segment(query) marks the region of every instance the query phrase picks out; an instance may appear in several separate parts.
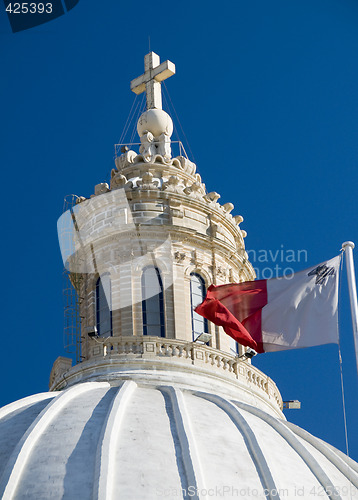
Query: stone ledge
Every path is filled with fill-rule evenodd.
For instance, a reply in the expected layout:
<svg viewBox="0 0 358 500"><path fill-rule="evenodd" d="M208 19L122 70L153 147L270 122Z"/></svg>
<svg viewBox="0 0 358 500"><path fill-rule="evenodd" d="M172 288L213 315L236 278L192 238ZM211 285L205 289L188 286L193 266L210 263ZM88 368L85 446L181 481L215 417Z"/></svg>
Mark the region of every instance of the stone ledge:
<svg viewBox="0 0 358 500"><path fill-rule="evenodd" d="M181 340L144 336L130 336L126 337L109 337L105 339L91 342L91 358L63 372L57 370L55 376L51 375L50 390L62 390L65 386L88 380L114 380L123 378L123 373L128 372L134 377L141 378L140 372L145 370L145 377L153 381L158 377L158 372L177 373L185 373L185 377L196 375L201 375L232 384L239 390L244 391L280 412L282 408L282 399L276 384L267 376L247 361L242 360L235 356L207 346Z"/></svg>

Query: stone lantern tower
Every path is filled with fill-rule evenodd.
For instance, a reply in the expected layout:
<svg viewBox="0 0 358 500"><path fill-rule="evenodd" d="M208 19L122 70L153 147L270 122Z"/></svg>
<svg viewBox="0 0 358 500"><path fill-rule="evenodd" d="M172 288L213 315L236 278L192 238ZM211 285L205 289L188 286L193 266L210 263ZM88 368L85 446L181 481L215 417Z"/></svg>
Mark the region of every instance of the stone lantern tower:
<svg viewBox="0 0 358 500"><path fill-rule="evenodd" d="M161 107L161 81L175 72L175 66L169 61L160 64L157 54L151 53L145 57L145 73L130 84L135 93L146 91L147 109L139 118L137 128L141 143L139 154L124 147L124 153L116 159L116 168L112 170L110 185L102 183L95 186L94 194L89 198L79 197L73 210L64 214L62 224L71 220L71 237L74 242L69 251L62 251L65 263L71 273L76 274L82 321L81 348L82 363L71 375L78 372L83 376L85 367L97 374L99 369L107 377L108 362L112 370L115 356L122 355L115 363L121 371L125 367L123 354L130 354L133 361L149 356L153 366L169 356L205 366L215 364L234 375L238 365L237 356L244 354L244 349L233 341L219 328L205 320L194 312L193 308L204 299L207 285L252 280L256 277L246 255L244 243L245 232L239 227L243 219L240 215L232 215L233 203L219 204L220 195L215 192L208 193L194 163L183 156L172 157L171 147L172 119ZM63 388L64 382L59 365L68 370L66 362L62 357L55 366L51 379L51 389ZM202 332L208 334L204 343L197 339Z"/></svg>
<svg viewBox="0 0 358 500"><path fill-rule="evenodd" d="M139 153L124 147L112 171L110 184L99 183L90 198L78 197L76 204L60 218L59 227L61 249L66 268L78 295L81 319L81 362L73 366L70 358L60 357L55 361L50 377L50 391L25 398L0 409L0 497L5 500L92 499L154 500L164 498L256 498L262 500L300 497L314 500L318 495L334 500L354 497L358 492L358 465L344 454L287 421L282 412L282 398L274 382L250 363L243 347L236 344L217 327L195 314L194 307L203 300L208 285L253 280L255 276L245 250L241 215L232 215L233 203L220 204L217 192L207 192L194 163L184 156L173 157L171 147L172 119L161 107L161 82L175 73L175 66L169 61L160 64L158 55L151 53L145 57L145 73L130 83L134 93L146 92L147 109L139 119L137 128L141 143Z"/></svg>

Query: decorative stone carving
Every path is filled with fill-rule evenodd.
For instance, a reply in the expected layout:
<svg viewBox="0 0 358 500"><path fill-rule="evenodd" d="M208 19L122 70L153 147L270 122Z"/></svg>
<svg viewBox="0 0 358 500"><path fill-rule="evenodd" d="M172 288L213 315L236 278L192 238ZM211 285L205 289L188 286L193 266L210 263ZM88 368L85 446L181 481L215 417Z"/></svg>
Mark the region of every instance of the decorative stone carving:
<svg viewBox="0 0 358 500"><path fill-rule="evenodd" d="M109 187L107 183L100 183L95 186L95 195L98 195L103 194L109 191Z"/></svg>
<svg viewBox="0 0 358 500"><path fill-rule="evenodd" d="M223 208L225 212L229 213L234 209L234 205L233 204L229 202L230 203L226 203L221 207Z"/></svg>
<svg viewBox="0 0 358 500"><path fill-rule="evenodd" d="M193 196L195 198L201 199L205 194L205 192L203 188L203 186L200 182L196 182L192 184L192 185L185 188L184 191L185 194Z"/></svg>
<svg viewBox="0 0 358 500"><path fill-rule="evenodd" d="M216 274L218 277L222 277L225 278L227 273L227 271L224 267L220 266L219 265L216 269Z"/></svg>
<svg viewBox="0 0 358 500"><path fill-rule="evenodd" d="M246 238L247 234L248 233L244 230L241 230L241 234L243 238Z"/></svg>
<svg viewBox="0 0 358 500"><path fill-rule="evenodd" d="M239 270L239 275L240 279L245 275L245 271L244 267L241 267ZM243 263L244 265L244 262Z"/></svg>
<svg viewBox="0 0 358 500"><path fill-rule="evenodd" d="M184 214L182 210L173 208L170 209L170 214L172 218L178 218L182 219L184 218Z"/></svg>
<svg viewBox="0 0 358 500"><path fill-rule="evenodd" d="M182 219L184 217L184 213L182 209L182 205L180 200L177 200L172 197L168 197L168 209L170 214L172 218L178 218Z"/></svg>
<svg viewBox="0 0 358 500"><path fill-rule="evenodd" d="M194 265L196 270L201 271L199 270L203 270L204 266L209 269L209 265L205 264L205 260L204 253L200 251L195 250L190 252L190 264Z"/></svg>
<svg viewBox="0 0 358 500"><path fill-rule="evenodd" d="M157 153L156 148L154 141L154 137L152 133L148 131L145 131L143 135L140 137L141 143L141 145L139 151L140 153L143 157L144 161L149 162L153 160L156 154Z"/></svg>
<svg viewBox="0 0 358 500"><path fill-rule="evenodd" d="M232 268L230 268L229 271L229 279L230 283L236 282L235 281L234 272Z"/></svg>
<svg viewBox="0 0 358 500"><path fill-rule="evenodd" d="M214 238L217 237L218 229L218 225L214 223L211 220L210 222L210 236Z"/></svg>
<svg viewBox="0 0 358 500"><path fill-rule="evenodd" d="M180 180L178 176L171 176L167 181L163 183L162 189L168 191L168 192L172 192L180 194L183 192L183 186L179 186Z"/></svg>
<svg viewBox="0 0 358 500"><path fill-rule="evenodd" d="M202 181L201 177L199 173L197 173L195 174L196 182L198 183L202 183Z"/></svg>
<svg viewBox="0 0 358 500"><path fill-rule="evenodd" d="M111 187L111 189L115 189L122 188L127 182L127 178L123 175L119 173L118 173L112 177L110 185Z"/></svg>
<svg viewBox="0 0 358 500"><path fill-rule="evenodd" d="M179 160L181 168L187 173L190 175L194 175L196 170L196 166L195 163L192 162L186 158L182 156L179 156L175 159Z"/></svg>
<svg viewBox="0 0 358 500"><path fill-rule="evenodd" d="M205 201L212 202L216 203L219 198L220 198L220 194L219 194L215 192L211 192L204 196Z"/></svg>
<svg viewBox="0 0 358 500"><path fill-rule="evenodd" d="M181 201L173 198L169 198L168 201L169 207L175 209L182 206L182 205Z"/></svg>
<svg viewBox="0 0 358 500"><path fill-rule="evenodd" d="M195 265L196 267L197 263L197 251L195 250L191 252L191 258L190 260L191 264Z"/></svg>
<svg viewBox="0 0 358 500"><path fill-rule="evenodd" d="M159 180L155 179L153 181L153 175L151 172L147 172L142 175L142 179L137 181L137 186L142 189L148 189L146 190L153 189L158 189L160 184Z"/></svg>
<svg viewBox="0 0 358 500"><path fill-rule="evenodd" d="M178 263L180 263L184 261L186 257L186 254L179 251L176 251L174 254L175 261Z"/></svg>
<svg viewBox="0 0 358 500"><path fill-rule="evenodd" d="M171 141L169 135L165 133L161 133L157 138L151 132L146 130L142 136L140 137L141 141L141 145L139 151L141 156L145 162L152 162L156 161L160 159L166 163L170 162L171 158Z"/></svg>
<svg viewBox="0 0 358 500"><path fill-rule="evenodd" d="M76 200L76 204L78 204L86 200L86 198L82 196L78 197Z"/></svg>
<svg viewBox="0 0 358 500"><path fill-rule="evenodd" d="M166 162L170 160L171 158L171 142L170 138L167 134L163 133L159 136L157 146L157 152L164 158Z"/></svg>
<svg viewBox="0 0 358 500"><path fill-rule="evenodd" d="M179 168L181 167L179 160L176 158L172 158L170 164L176 168L180 169Z"/></svg>
<svg viewBox="0 0 358 500"><path fill-rule="evenodd" d="M233 217L234 220L237 225L241 223L241 221L242 223L244 219L243 218L241 215L237 215Z"/></svg>
<svg viewBox="0 0 358 500"><path fill-rule="evenodd" d="M134 163L134 159L137 157L137 153L133 150L129 150L129 151L123 154L115 159L115 164L118 170L119 171L123 170L126 167Z"/></svg>
<svg viewBox="0 0 358 500"><path fill-rule="evenodd" d="M55 361L52 368L50 376L50 382L51 386L55 381L55 380L58 381L62 379L64 374L71 368L72 364L72 359L66 357L60 356L55 360Z"/></svg>

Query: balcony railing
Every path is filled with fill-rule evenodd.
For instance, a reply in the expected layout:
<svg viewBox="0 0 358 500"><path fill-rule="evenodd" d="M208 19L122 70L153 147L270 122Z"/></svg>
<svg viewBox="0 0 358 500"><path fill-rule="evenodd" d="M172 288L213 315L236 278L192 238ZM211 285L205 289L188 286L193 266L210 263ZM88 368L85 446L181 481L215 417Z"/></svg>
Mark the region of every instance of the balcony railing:
<svg viewBox="0 0 358 500"><path fill-rule="evenodd" d="M218 374L240 381L250 388L259 393L263 392L282 410L282 399L275 382L248 362L233 355L205 345L176 339L166 339L157 337L143 336L139 337L131 336L129 337L111 337L94 341L90 350L90 358L116 359L126 361L137 359L153 359L163 362L167 361L197 366L206 369L214 370Z"/></svg>

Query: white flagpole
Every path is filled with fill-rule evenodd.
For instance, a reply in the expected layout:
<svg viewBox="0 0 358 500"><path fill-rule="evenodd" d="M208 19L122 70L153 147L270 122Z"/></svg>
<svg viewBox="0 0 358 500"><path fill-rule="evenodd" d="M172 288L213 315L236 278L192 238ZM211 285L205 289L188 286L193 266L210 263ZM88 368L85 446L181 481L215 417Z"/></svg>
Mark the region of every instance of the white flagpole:
<svg viewBox="0 0 358 500"><path fill-rule="evenodd" d="M348 283L351 311L353 330L354 342L356 355L357 369L358 371L358 314L357 293L355 275L354 265L353 258L353 250L355 245L352 241L348 241L342 244L342 248L346 254L346 263Z"/></svg>

